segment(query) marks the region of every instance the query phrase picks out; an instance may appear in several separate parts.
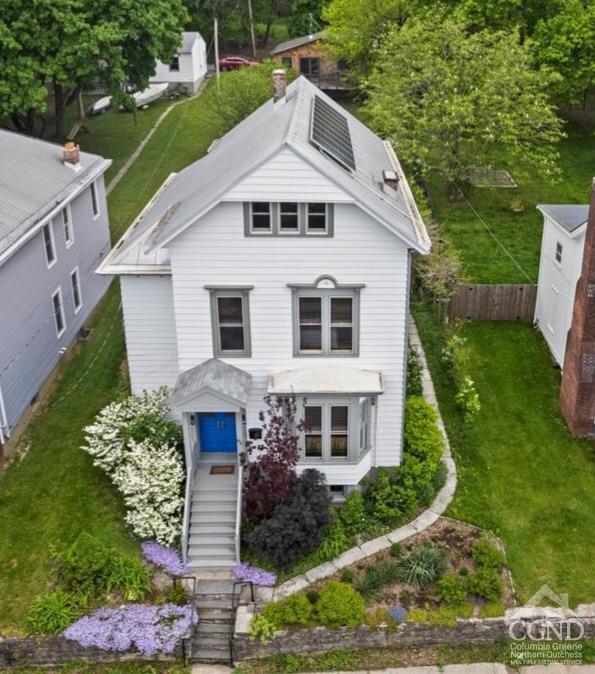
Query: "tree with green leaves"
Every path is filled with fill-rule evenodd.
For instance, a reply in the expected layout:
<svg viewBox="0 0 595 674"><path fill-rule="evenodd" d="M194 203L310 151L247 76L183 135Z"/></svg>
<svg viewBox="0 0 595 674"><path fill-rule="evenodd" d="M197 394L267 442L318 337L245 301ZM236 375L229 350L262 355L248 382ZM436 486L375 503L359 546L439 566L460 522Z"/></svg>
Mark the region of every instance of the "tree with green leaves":
<svg viewBox="0 0 595 674"><path fill-rule="evenodd" d="M391 139L401 157L421 175L433 169L443 175L449 185L451 197L455 198L468 183L472 169L492 166L511 169L516 178L535 171L545 178L553 178L557 173L557 143L562 135L562 124L547 97L548 73L530 68L530 52L526 46L519 44L518 34L486 31L469 34L464 25L452 19L442 21L409 19L400 30L394 27L376 53L376 64L367 82L367 111L376 130Z"/></svg>
<svg viewBox="0 0 595 674"><path fill-rule="evenodd" d="M121 85L126 82L142 89L147 86L149 78L154 72L156 58L168 62L180 44L180 35L187 17L181 0L0 0L0 71L3 75L0 102L0 116L10 116L20 130L32 131L29 123L37 111L44 111L48 96L53 100L56 138L64 138L65 109L73 102L84 87L97 80L105 82L116 99L122 98ZM31 92L22 92L23 87L31 86Z"/></svg>
<svg viewBox="0 0 595 674"><path fill-rule="evenodd" d="M324 21L322 17L323 9L325 5L325 0L294 0L291 14L287 24L290 37L297 37L314 33L320 31L324 26Z"/></svg>
<svg viewBox="0 0 595 674"><path fill-rule="evenodd" d="M561 76L554 84L553 91L560 100L567 103L574 103L584 101L589 89L595 87L595 0L567 0L564 10L549 19L539 21L535 30L532 41L532 49L537 66L547 66Z"/></svg>
<svg viewBox="0 0 595 674"><path fill-rule="evenodd" d="M326 42L330 50L337 58L346 60L354 76L364 76L371 68L375 51L387 31L393 27L403 25L409 14L409 4L407 0L331 0L322 13L324 21L328 24L325 30Z"/></svg>

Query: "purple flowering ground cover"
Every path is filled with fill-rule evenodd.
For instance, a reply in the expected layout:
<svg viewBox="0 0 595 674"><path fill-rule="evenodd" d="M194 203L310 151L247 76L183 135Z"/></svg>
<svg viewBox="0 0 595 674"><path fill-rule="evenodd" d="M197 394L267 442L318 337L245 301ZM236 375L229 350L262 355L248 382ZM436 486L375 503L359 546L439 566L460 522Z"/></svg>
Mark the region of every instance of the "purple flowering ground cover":
<svg viewBox="0 0 595 674"><path fill-rule="evenodd" d="M139 604L131 604L118 608L101 608L92 615L81 618L65 630L64 637L78 643L84 647L95 647L108 651L120 652L137 651L144 656L153 656L160 653L172 654L177 644L190 632L192 626L197 624L198 616L194 607L169 604L154 606Z"/></svg>
<svg viewBox="0 0 595 674"><path fill-rule="evenodd" d="M190 570L183 562L179 553L175 550L165 546L155 541L142 543L142 551L144 556L147 561L159 567L167 573L173 576L181 576L190 574Z"/></svg>
<svg viewBox="0 0 595 674"><path fill-rule="evenodd" d="M246 563L233 566L233 573L236 579L251 582L255 585L265 587L270 587L276 584L276 574L264 570L257 567L253 567Z"/></svg>

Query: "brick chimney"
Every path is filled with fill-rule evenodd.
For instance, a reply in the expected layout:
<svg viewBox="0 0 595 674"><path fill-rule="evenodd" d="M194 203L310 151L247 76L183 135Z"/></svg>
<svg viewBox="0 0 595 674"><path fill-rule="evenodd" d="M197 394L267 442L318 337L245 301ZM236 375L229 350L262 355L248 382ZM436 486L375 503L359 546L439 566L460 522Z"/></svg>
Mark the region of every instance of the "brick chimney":
<svg viewBox="0 0 595 674"><path fill-rule="evenodd" d="M76 169L80 168L80 151L78 146L73 141L69 141L64 144L63 150L63 161L65 165Z"/></svg>
<svg viewBox="0 0 595 674"><path fill-rule="evenodd" d="M576 287L572 320L567 340L560 396L560 407L572 434L576 437L595 437L595 177L592 183L591 198L586 230L581 275Z"/></svg>
<svg viewBox="0 0 595 674"><path fill-rule="evenodd" d="M285 96L286 92L286 74L285 70L281 69L277 69L272 72L273 90L273 99L275 102L281 99Z"/></svg>

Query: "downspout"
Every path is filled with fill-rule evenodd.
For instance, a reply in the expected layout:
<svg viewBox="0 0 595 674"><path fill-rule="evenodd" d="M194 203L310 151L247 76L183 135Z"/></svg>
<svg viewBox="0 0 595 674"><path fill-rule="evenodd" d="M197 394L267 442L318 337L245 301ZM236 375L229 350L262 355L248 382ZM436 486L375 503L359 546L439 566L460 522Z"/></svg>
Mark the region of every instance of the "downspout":
<svg viewBox="0 0 595 674"><path fill-rule="evenodd" d="M8 426L8 422L7 418L2 389L1 382L0 383L0 442L5 444L5 440L10 437L10 430Z"/></svg>

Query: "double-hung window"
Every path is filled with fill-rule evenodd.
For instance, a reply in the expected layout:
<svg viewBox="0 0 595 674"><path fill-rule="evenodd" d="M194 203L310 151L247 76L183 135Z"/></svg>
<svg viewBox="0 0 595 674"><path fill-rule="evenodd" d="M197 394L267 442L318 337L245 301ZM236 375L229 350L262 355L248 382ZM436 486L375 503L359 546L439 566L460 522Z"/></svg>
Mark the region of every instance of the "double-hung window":
<svg viewBox="0 0 595 674"><path fill-rule="evenodd" d="M371 397L360 398L353 396L343 398L307 396L303 400L302 420L304 424L304 430L301 442L302 458L306 461L356 461L371 446L369 437Z"/></svg>
<svg viewBox="0 0 595 674"><path fill-rule="evenodd" d="M52 306L57 337L61 337L66 328L61 289L59 287L52 296Z"/></svg>
<svg viewBox="0 0 595 674"><path fill-rule="evenodd" d="M325 203L307 203L307 233L312 234L327 234L327 207Z"/></svg>
<svg viewBox="0 0 595 674"><path fill-rule="evenodd" d="M293 287L294 307L294 356L318 355L357 356L359 352L359 288L309 288Z"/></svg>
<svg viewBox="0 0 595 674"><path fill-rule="evenodd" d="M300 229L299 226L299 208L298 203L293 202L284 202L279 204L279 232L286 234L299 234Z"/></svg>
<svg viewBox="0 0 595 674"><path fill-rule="evenodd" d="M79 313L78 312L82 306L82 298L80 284L80 280L78 268L75 268L71 273L70 277L71 279L71 285L73 305L75 313Z"/></svg>
<svg viewBox="0 0 595 674"><path fill-rule="evenodd" d="M272 211L271 204L267 202L251 202L251 213L250 232L258 234L268 234L272 233Z"/></svg>
<svg viewBox="0 0 595 674"><path fill-rule="evenodd" d="M213 334L214 355L223 357L244 356L250 356L251 350L249 311L249 288L228 289L216 288L207 288L211 293L211 311Z"/></svg>
<svg viewBox="0 0 595 674"><path fill-rule="evenodd" d="M66 248L68 248L73 244L74 240L70 209L67 205L61 212L60 216L63 229Z"/></svg>
<svg viewBox="0 0 595 674"><path fill-rule="evenodd" d="M46 260L48 268L54 265L56 261L56 255L53 231L52 223L50 221L44 225L42 229L44 245Z"/></svg>

